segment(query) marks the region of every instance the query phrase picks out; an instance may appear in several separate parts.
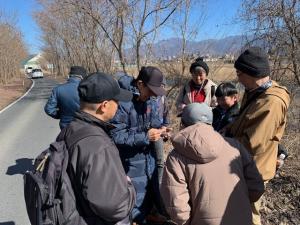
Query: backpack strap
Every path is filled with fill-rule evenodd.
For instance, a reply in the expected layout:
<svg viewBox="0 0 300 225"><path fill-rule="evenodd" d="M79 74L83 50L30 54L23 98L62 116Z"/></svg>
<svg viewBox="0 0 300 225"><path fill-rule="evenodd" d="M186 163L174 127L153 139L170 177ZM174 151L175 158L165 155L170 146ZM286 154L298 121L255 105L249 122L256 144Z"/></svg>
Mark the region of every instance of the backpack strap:
<svg viewBox="0 0 300 225"><path fill-rule="evenodd" d="M94 129L86 128L88 127L83 127L73 133L70 137L65 139L68 148L70 148L71 147L79 141L90 136L100 136L100 135L96 133Z"/></svg>

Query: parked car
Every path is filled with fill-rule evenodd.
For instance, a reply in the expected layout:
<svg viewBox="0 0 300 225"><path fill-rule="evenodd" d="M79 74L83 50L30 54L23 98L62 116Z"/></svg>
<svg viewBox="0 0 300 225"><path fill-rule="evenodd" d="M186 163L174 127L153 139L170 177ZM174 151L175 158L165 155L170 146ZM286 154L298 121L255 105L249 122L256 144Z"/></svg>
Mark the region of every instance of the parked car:
<svg viewBox="0 0 300 225"><path fill-rule="evenodd" d="M43 78L43 73L41 69L33 69L31 73L31 78Z"/></svg>
<svg viewBox="0 0 300 225"><path fill-rule="evenodd" d="M33 68L31 67L27 67L25 70L25 72L27 75L31 73L32 73Z"/></svg>

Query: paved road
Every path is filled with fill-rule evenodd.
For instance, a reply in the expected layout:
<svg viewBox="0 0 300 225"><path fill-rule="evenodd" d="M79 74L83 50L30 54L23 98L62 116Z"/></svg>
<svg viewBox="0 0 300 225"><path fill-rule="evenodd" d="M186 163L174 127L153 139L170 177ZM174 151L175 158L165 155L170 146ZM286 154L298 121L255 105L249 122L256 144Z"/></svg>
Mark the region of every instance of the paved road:
<svg viewBox="0 0 300 225"><path fill-rule="evenodd" d="M42 150L47 148L50 142L54 140L59 131L58 121L49 117L44 113L43 108L52 89L57 84L53 81L46 78L35 80L35 84L31 91L21 100L0 114L0 197L0 225L30 225L26 212L23 194L23 176L24 172L32 167L32 159L38 155Z"/></svg>

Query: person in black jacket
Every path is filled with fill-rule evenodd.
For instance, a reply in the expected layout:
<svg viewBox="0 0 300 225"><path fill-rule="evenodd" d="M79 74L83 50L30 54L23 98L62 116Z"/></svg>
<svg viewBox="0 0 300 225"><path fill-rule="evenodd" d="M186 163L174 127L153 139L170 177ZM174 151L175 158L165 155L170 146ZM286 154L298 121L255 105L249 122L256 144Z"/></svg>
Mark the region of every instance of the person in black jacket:
<svg viewBox="0 0 300 225"><path fill-rule="evenodd" d="M120 88L116 80L110 76L103 73L95 73L88 76L80 82L78 89L80 98L80 111L76 113L73 121L61 133L58 139L67 139L79 132L95 133L94 134L80 140L69 149L69 159L68 172L76 198L79 213L83 217L87 224L95 224L99 225L106 224L115 224L119 221L129 218L131 211L135 204L135 190L130 180L126 175L120 159L118 150L114 143L108 135L109 130L114 126L108 122L115 114L117 110L119 101L131 101L132 95L130 92ZM129 224L129 219L127 222L121 224Z"/></svg>
<svg viewBox="0 0 300 225"><path fill-rule="evenodd" d="M238 91L236 87L233 83L229 82L224 82L226 83L221 83L217 88L215 94L217 98L218 105L213 110L213 124L212 124L215 130L218 131L222 130L225 126L234 121L235 117L237 117L239 112L238 97Z"/></svg>

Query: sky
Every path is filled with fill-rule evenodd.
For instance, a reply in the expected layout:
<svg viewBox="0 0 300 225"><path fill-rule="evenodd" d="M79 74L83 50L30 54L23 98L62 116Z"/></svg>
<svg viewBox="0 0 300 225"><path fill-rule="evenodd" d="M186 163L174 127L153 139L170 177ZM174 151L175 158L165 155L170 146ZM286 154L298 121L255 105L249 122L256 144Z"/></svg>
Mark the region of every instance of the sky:
<svg viewBox="0 0 300 225"><path fill-rule="evenodd" d="M199 13L204 14L205 21L201 23L201 28L195 40L201 40L215 38L219 39L228 36L241 34L241 28L235 19L242 0L206 0L205 6L199 6L199 11L193 7L191 18L195 20L197 25L197 18L199 18ZM30 54L34 54L39 52L42 46L41 31L32 16L34 10L38 9L39 6L36 0L0 0L0 12L4 11L7 15L16 14L17 20L16 22L17 26L21 31L23 35L25 43ZM176 36L170 29L166 29L160 32L164 32L164 39Z"/></svg>
<svg viewBox="0 0 300 225"><path fill-rule="evenodd" d="M3 12L9 16L10 15L16 15L16 23L17 27L21 30L25 43L30 54L38 53L40 51L41 41L40 37L41 33L41 32L38 26L34 20L32 16L33 10L38 8L38 6L35 0L0 0L0 12Z"/></svg>
<svg viewBox="0 0 300 225"><path fill-rule="evenodd" d="M241 0L207 0L207 4L204 8L205 16L204 14L205 21L201 25L201 30L199 33L199 38L204 39L217 38L217 39L232 35L237 35L241 34L241 28L240 24L236 21L237 13L241 6ZM195 16L197 15L192 15Z"/></svg>

